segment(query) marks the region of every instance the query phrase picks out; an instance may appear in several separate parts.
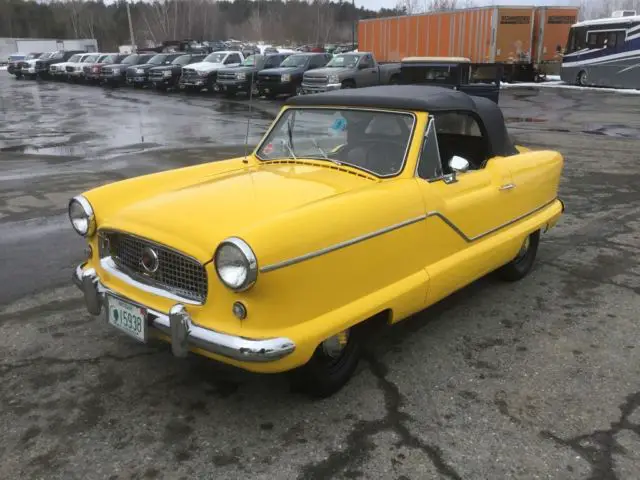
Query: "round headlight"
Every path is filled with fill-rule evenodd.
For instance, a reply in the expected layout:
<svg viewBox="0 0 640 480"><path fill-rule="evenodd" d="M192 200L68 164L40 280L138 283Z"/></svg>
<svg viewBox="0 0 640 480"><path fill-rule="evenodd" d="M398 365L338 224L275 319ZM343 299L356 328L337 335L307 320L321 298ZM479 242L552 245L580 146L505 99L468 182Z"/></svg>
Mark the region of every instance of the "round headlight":
<svg viewBox="0 0 640 480"><path fill-rule="evenodd" d="M86 198L82 196L77 196L70 200L68 208L69 218L73 227L77 233L83 236L91 236L95 232L96 224L94 212L90 204Z"/></svg>
<svg viewBox="0 0 640 480"><path fill-rule="evenodd" d="M236 237L232 237L223 241L218 247L214 255L215 267L218 275L223 284L232 290L239 292L247 290L253 286L257 278L258 270L257 260L254 253L246 242Z"/></svg>

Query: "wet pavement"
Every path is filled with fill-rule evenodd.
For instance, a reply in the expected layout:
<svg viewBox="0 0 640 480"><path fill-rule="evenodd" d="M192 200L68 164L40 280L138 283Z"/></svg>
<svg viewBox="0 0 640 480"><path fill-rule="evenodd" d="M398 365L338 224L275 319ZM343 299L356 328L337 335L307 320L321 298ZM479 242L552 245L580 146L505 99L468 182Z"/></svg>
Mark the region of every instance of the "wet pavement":
<svg viewBox="0 0 640 480"><path fill-rule="evenodd" d="M165 345L140 346L86 314L79 293L70 283L71 268L81 260L83 243L66 223L67 198L93 186L136 175L242 154L248 110L246 101L222 101L210 97L15 81L0 71L0 393L0 470L3 478L124 479L161 478L288 478L483 479L492 478L635 479L640 468L640 334L637 326L640 309L640 167L637 161L640 97L590 91L522 88L503 92L501 102L512 135L523 145L560 150L567 160L560 194L568 208L558 227L542 238L536 270L522 282L505 284L486 278L383 334L371 345L352 382L332 398L316 402L289 391L284 377L251 375L195 357L180 362ZM255 103L250 140L254 144L279 106L262 100Z"/></svg>

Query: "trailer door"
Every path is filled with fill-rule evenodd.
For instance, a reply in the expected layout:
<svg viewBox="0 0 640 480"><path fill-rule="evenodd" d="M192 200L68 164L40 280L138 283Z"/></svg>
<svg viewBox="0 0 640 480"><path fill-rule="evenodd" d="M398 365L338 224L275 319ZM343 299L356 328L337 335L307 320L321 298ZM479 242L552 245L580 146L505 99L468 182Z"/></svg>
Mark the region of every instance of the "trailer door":
<svg viewBox="0 0 640 480"><path fill-rule="evenodd" d="M493 101L497 104L499 100L500 82L502 78L502 68L499 64L473 63L470 66L468 84L461 84L459 90L470 95L478 96L487 98Z"/></svg>

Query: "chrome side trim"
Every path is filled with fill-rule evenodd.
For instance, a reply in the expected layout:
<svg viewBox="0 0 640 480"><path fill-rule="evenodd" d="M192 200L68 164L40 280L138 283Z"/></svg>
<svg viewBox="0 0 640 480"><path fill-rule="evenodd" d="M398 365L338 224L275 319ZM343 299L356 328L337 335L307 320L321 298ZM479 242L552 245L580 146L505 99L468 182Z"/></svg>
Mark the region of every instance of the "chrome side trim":
<svg viewBox="0 0 640 480"><path fill-rule="evenodd" d="M265 266L260 269L260 273L264 273L275 270L298 263L353 245L369 239L409 225L419 222L427 218L426 214L410 219L358 237L327 247L326 248L277 263Z"/></svg>
<svg viewBox="0 0 640 480"><path fill-rule="evenodd" d="M172 300L190 305L202 305L202 303L178 295L143 282L139 280L134 279L118 268L112 258L109 256L100 259L100 264L102 269L111 275L128 284L133 287L148 293Z"/></svg>
<svg viewBox="0 0 640 480"><path fill-rule="evenodd" d="M185 349L191 346L200 348L208 352L239 361L262 363L276 361L294 352L296 346L293 341L285 337L254 339L231 335L201 327L193 323L187 309L180 303L173 306L168 315L126 298L104 286L93 269L83 270L85 263L77 267L73 276L73 281L83 292L86 298L98 301L101 307L106 305L108 296L113 296L146 309L150 319L149 326L158 330L172 338L172 350L175 356L182 357L188 353ZM92 304L86 304L89 309Z"/></svg>
<svg viewBox="0 0 640 480"><path fill-rule="evenodd" d="M375 231L322 249L280 262L265 266L260 269L260 273L265 273L289 266L344 248L392 231L421 221L431 217L436 217L442 220L464 240L468 243L472 243L496 232L544 209L560 199L556 198L532 210L496 227L472 237L468 236L450 220L438 211L431 211L425 214Z"/></svg>

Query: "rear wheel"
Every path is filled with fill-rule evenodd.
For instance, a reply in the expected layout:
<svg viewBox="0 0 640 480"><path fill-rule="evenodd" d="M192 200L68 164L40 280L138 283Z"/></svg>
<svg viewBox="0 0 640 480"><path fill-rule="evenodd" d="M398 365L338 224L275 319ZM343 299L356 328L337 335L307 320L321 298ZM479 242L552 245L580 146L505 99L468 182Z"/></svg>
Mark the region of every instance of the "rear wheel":
<svg viewBox="0 0 640 480"><path fill-rule="evenodd" d="M525 277L532 270L537 254L540 236L539 230L527 236L523 242L519 251L514 259L496 271L497 276L503 280L512 282L517 281Z"/></svg>
<svg viewBox="0 0 640 480"><path fill-rule="evenodd" d="M359 362L361 351L361 328L354 327L327 339L318 346L308 363L290 373L290 379L294 388L316 398L326 398L340 390L349 380L355 371Z"/></svg>

